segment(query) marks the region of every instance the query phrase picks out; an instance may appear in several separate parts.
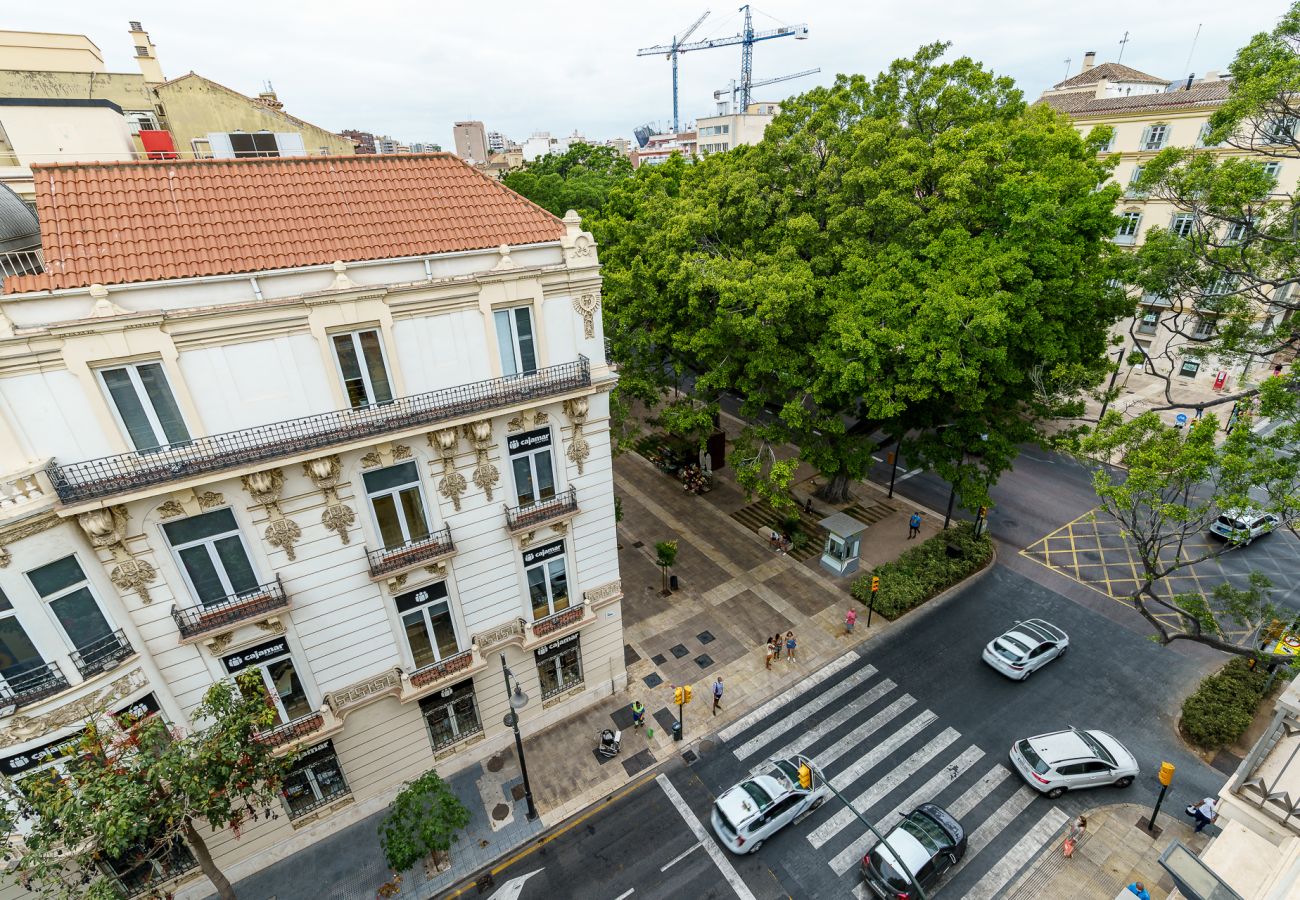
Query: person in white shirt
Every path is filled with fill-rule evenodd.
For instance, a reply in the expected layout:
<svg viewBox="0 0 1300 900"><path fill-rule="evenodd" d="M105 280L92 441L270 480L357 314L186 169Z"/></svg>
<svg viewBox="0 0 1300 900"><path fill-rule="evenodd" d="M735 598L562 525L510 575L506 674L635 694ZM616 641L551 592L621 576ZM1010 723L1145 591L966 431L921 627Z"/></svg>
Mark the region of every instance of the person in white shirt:
<svg viewBox="0 0 1300 900"><path fill-rule="evenodd" d="M1206 797L1195 806L1193 814L1197 822L1195 830L1198 833L1202 831L1205 826L1211 824L1217 815L1217 800L1212 797Z"/></svg>

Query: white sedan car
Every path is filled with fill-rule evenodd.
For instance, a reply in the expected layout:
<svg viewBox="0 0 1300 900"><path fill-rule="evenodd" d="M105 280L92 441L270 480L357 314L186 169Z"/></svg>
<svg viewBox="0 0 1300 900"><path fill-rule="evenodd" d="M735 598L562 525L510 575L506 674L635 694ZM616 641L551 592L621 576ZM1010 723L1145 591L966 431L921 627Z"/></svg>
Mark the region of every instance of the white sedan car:
<svg viewBox="0 0 1300 900"><path fill-rule="evenodd" d="M1023 739L1012 745L1010 755L1012 764L1030 786L1054 800L1069 790L1102 786L1129 787L1140 772L1135 758L1119 741L1105 732L1094 730L1080 730L1072 727L1066 730Z"/></svg>
<svg viewBox="0 0 1300 900"><path fill-rule="evenodd" d="M1232 543L1249 545L1257 538L1274 531L1281 522L1276 515L1255 510L1230 509L1226 511L1211 524L1209 529L1211 533Z"/></svg>
<svg viewBox="0 0 1300 900"><path fill-rule="evenodd" d="M774 760L770 768L725 791L715 802L711 817L713 828L725 847L733 853L746 854L758 850L766 839L805 813L819 807L831 793L809 760L800 755L786 759ZM808 766L811 781L806 789L800 785L800 767Z"/></svg>
<svg viewBox="0 0 1300 900"><path fill-rule="evenodd" d="M986 663L1008 677L1017 680L1025 680L1035 671L1053 660L1064 656L1069 646L1069 636L1062 630L1042 619L1030 619L1017 623L985 646L982 656Z"/></svg>

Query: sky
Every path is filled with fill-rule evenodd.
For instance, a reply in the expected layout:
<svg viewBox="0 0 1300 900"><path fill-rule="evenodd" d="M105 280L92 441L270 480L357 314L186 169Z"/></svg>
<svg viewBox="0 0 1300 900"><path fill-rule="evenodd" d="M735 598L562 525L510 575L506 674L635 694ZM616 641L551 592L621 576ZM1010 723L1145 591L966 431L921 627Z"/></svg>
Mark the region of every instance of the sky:
<svg viewBox="0 0 1300 900"><path fill-rule="evenodd" d="M637 57L639 49L668 43L706 10L712 10L690 40L738 34L743 22L734 5L688 0L566 2L503 0L487 3L307 0L222 4L64 0L6 9L0 28L86 34L99 46L110 71L136 71L127 20L139 20L150 34L167 78L193 71L243 93L256 94L269 80L289 113L331 130L356 129L451 148L452 122L474 118L518 141L539 130L563 137L576 131L591 139L626 137L642 124L667 125L672 115L671 65L664 56ZM952 43L951 56L969 55L1000 74L1011 75L1029 99L1081 67L1084 51L1096 50L1098 62L1118 61L1170 80L1227 68L1237 49L1255 33L1269 30L1288 6L1276 0L1188 0L1092 6L1048 0L779 0L754 7L755 31L805 22L809 39L779 38L754 45L754 80L820 67L821 73L755 90L754 100L776 100L834 80L836 72L875 75L893 61L936 39ZM713 93L739 77L741 47L731 46L679 55L682 124L715 111Z"/></svg>

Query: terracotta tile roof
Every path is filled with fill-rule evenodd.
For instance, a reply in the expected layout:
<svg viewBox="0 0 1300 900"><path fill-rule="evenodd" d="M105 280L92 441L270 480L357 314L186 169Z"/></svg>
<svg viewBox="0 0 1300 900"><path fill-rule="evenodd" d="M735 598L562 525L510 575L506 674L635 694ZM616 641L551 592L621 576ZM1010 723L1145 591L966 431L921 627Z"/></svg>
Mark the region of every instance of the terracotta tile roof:
<svg viewBox="0 0 1300 900"><path fill-rule="evenodd" d="M1039 101L1065 113L1077 116L1099 115L1161 109L1175 109L1181 107L1216 106L1228 98L1231 84L1228 79L1204 84L1194 84L1191 89L1160 93L1117 97L1096 98L1087 92L1044 96Z"/></svg>
<svg viewBox="0 0 1300 900"><path fill-rule="evenodd" d="M1057 90L1094 84L1103 79L1114 82L1148 83L1166 85L1170 81L1140 71L1121 64L1108 62L1101 64L1054 85Z"/></svg>
<svg viewBox="0 0 1300 900"><path fill-rule="evenodd" d="M558 240L565 233L562 221L449 154L169 161L33 165L46 272L3 279L6 293L159 280L451 252Z"/></svg>

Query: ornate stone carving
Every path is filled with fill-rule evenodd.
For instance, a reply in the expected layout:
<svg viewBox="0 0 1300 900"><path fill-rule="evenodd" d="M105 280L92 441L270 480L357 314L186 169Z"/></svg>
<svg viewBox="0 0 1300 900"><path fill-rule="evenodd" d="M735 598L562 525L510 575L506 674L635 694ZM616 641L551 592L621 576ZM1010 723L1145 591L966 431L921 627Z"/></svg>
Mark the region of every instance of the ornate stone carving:
<svg viewBox="0 0 1300 900"><path fill-rule="evenodd" d="M615 580L585 591L584 592L584 598L589 605L595 605L607 600L620 596L622 593L621 584L621 580Z"/></svg>
<svg viewBox="0 0 1300 900"><path fill-rule="evenodd" d="M11 553L5 549L7 545L58 526L62 521L58 516L50 514L24 523L15 527L0 532L0 568L7 567L12 559Z"/></svg>
<svg viewBox="0 0 1300 900"><path fill-rule="evenodd" d="M522 638L524 634L524 622L522 618L517 618L511 621L476 635L472 638L472 642L478 645L481 651L515 638Z"/></svg>
<svg viewBox="0 0 1300 900"><path fill-rule="evenodd" d="M424 567L425 571L431 575L437 577L446 577L447 571L446 564L439 562Z"/></svg>
<svg viewBox="0 0 1300 900"><path fill-rule="evenodd" d="M488 502L493 501L492 489L500 480L499 471L487 460L492 434L490 420L480 420L465 426L465 434L474 446L476 455L476 467L473 473L473 483L484 491Z"/></svg>
<svg viewBox="0 0 1300 900"><path fill-rule="evenodd" d="M393 446L392 455L392 459L395 461L407 459L412 456L412 452L410 446L397 444Z"/></svg>
<svg viewBox="0 0 1300 900"><path fill-rule="evenodd" d="M277 506L283 489L284 477L282 469L278 467L242 476L241 480L244 490L248 492L256 504L268 507Z"/></svg>
<svg viewBox="0 0 1300 900"><path fill-rule="evenodd" d="M355 523L355 512L344 503L334 503L323 510L321 520L324 527L338 534L345 545L350 543L349 529Z"/></svg>
<svg viewBox="0 0 1300 900"><path fill-rule="evenodd" d="M521 431L526 427L525 417L522 412L509 420L507 424L507 431L511 433Z"/></svg>
<svg viewBox="0 0 1300 900"><path fill-rule="evenodd" d="M218 653L226 649L232 643L234 636L234 632L222 632L204 641L213 653Z"/></svg>
<svg viewBox="0 0 1300 900"><path fill-rule="evenodd" d="M277 617L270 617L266 619L256 622L255 625L259 630L275 635L285 634L286 628L285 624Z"/></svg>
<svg viewBox="0 0 1300 900"><path fill-rule="evenodd" d="M223 505L225 501L223 494L219 492L211 491L206 491L201 494L196 494L196 499L201 509L208 509Z"/></svg>
<svg viewBox="0 0 1300 900"><path fill-rule="evenodd" d="M566 452L566 457L577 466L579 476L583 474L585 461L590 455L590 447L580 429L581 425L575 425L574 435Z"/></svg>
<svg viewBox="0 0 1300 900"><path fill-rule="evenodd" d="M388 579L387 583L390 590L393 591L400 590L406 583L409 577L409 573L401 573Z"/></svg>
<svg viewBox="0 0 1300 900"><path fill-rule="evenodd" d="M185 515L185 511L184 506L178 501L174 499L163 502L158 508L161 519L172 518Z"/></svg>
<svg viewBox="0 0 1300 900"><path fill-rule="evenodd" d="M265 531L265 538L271 546L283 549L290 561L294 561L296 557L294 546L302 534L301 529L292 519L284 518L270 522Z"/></svg>
<svg viewBox="0 0 1300 900"><path fill-rule="evenodd" d="M551 525L552 531L557 535L563 535L567 533L568 529L568 522L557 522Z"/></svg>
<svg viewBox="0 0 1300 900"><path fill-rule="evenodd" d="M461 508L460 498L467 488L467 483L464 476L452 470L440 480L438 488L440 494L446 499L450 500L453 504L455 511L459 512Z"/></svg>
<svg viewBox="0 0 1300 900"><path fill-rule="evenodd" d="M526 548L533 542L536 533L534 529L521 534L519 537L519 542L521 549Z"/></svg>
<svg viewBox="0 0 1300 900"><path fill-rule="evenodd" d="M7 747L48 733L56 729L78 723L101 711L107 706L146 685L148 681L143 671L137 668L118 678L100 690L87 694L75 701L63 704L42 716L31 717L16 715L8 719L0 733L0 748Z"/></svg>
<svg viewBox="0 0 1300 900"><path fill-rule="evenodd" d="M342 717L343 712L387 696L397 696L401 690L400 670L392 669L380 675L326 694L324 700L337 716Z"/></svg>
<svg viewBox="0 0 1300 900"><path fill-rule="evenodd" d="M110 547L123 542L126 536L126 525L129 515L124 506L116 505L79 514L77 520L82 529L90 539L93 546L98 548Z"/></svg>
<svg viewBox="0 0 1300 900"><path fill-rule="evenodd" d="M360 461L363 468L373 468L381 465L383 461L381 455L377 449L369 452L362 457Z"/></svg>
<svg viewBox="0 0 1300 900"><path fill-rule="evenodd" d="M120 591L135 590L141 598L143 602L147 604L153 602L147 586L156 579L156 570L151 564L143 560L133 559L127 559L115 566L110 573L110 579Z"/></svg>
<svg viewBox="0 0 1300 900"><path fill-rule="evenodd" d="M0 568L6 568L12 561L12 554L4 547L0 545Z"/></svg>
<svg viewBox="0 0 1300 900"><path fill-rule="evenodd" d="M549 423L549 414L544 410L535 410L533 421L534 426Z"/></svg>
<svg viewBox="0 0 1300 900"><path fill-rule="evenodd" d="M500 480L500 475L495 466L490 463L486 462L486 453L484 459L474 471L473 476L474 483L485 492L486 498L490 503L493 498L492 489Z"/></svg>
<svg viewBox="0 0 1300 900"><path fill-rule="evenodd" d="M586 421L589 411L589 400L585 397L578 397L564 401L563 407L566 416L572 424L582 424Z"/></svg>
<svg viewBox="0 0 1300 900"><path fill-rule="evenodd" d="M303 473L314 485L319 490L326 491L336 486L341 473L341 458L337 455L331 455L307 461L302 464Z"/></svg>
<svg viewBox="0 0 1300 900"><path fill-rule="evenodd" d="M573 305L575 312L582 316L584 325L584 338L589 339L595 338L594 325L594 316L600 305L599 297L593 293L587 293L574 298ZM575 254L584 255L579 250L575 249Z"/></svg>

